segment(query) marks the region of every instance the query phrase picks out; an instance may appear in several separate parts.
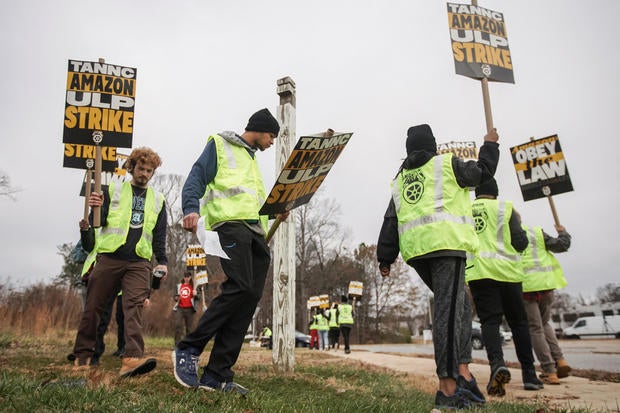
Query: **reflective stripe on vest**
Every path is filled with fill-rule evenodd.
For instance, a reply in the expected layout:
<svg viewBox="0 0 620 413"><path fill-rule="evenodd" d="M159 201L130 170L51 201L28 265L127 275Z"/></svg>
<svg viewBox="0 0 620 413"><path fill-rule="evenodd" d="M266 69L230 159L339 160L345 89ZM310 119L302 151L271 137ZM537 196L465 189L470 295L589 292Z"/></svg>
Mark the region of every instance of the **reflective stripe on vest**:
<svg viewBox="0 0 620 413"><path fill-rule="evenodd" d="M226 221L249 220L259 220L262 228L267 234L268 216L259 216L258 212L266 199L266 195L263 181L256 159L250 155L245 147L232 144L219 135L210 135L207 142L213 140L216 148L217 160L217 172L215 178L208 185L204 196L201 201L201 215L205 217L205 227L208 231L218 224Z"/></svg>
<svg viewBox="0 0 620 413"><path fill-rule="evenodd" d="M123 182L120 186L113 183L110 184L108 189L110 198L110 203L108 213L106 226L100 228L100 232L96 236L95 249L96 253L110 253L114 252L125 243L129 231L132 212L133 192L130 182ZM160 212L163 207L164 199L162 194L149 187L146 190L144 213L144 219L141 236L136 246L135 252L140 257L148 260L151 259L153 253L152 248L153 230L156 224Z"/></svg>
<svg viewBox="0 0 620 413"><path fill-rule="evenodd" d="M531 228L524 226L522 227L526 232L529 240L529 244L523 256L523 266L525 275L523 283L523 292L531 292L544 291L563 288L567 285L560 263L545 247L543 231L541 227Z"/></svg>
<svg viewBox="0 0 620 413"><path fill-rule="evenodd" d="M409 170L403 169L392 182L392 198L394 202L398 219L398 227L400 251L404 261L436 251L443 250L475 251L477 247L477 238L474 231L468 188L461 188L458 184L452 168L452 153L434 157L421 167Z"/></svg>
<svg viewBox="0 0 620 413"><path fill-rule="evenodd" d="M508 201L500 201L493 199L481 199L474 200L473 211L476 222L477 234L480 242L479 250L474 256L468 255L466 274L466 281L468 282L479 279L492 279L503 282L521 282L523 278L523 272L521 256L512 245L509 225L509 221L512 214L512 203Z"/></svg>

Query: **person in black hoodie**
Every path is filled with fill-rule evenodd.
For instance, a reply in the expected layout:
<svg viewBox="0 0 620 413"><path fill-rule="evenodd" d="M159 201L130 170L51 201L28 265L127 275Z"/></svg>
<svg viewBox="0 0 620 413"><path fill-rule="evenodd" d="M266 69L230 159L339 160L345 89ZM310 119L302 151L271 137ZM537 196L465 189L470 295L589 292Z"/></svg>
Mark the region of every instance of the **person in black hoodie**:
<svg viewBox="0 0 620 413"><path fill-rule="evenodd" d="M474 231L468 187L474 187L492 178L495 172L499 158L498 141L499 137L495 129L486 134L477 161L464 161L449 154L437 156L435 139L429 125L424 124L408 128L406 145L407 155L392 183L392 196L385 214L377 245L377 256L382 277L389 276L391 265L400 253L407 264L413 267L425 283L434 292L433 331L433 340L439 387L435 400L436 407L467 408L474 404L484 403L485 399L468 367L471 360L471 304L466 296L464 280L466 253L476 251L477 239Z"/></svg>

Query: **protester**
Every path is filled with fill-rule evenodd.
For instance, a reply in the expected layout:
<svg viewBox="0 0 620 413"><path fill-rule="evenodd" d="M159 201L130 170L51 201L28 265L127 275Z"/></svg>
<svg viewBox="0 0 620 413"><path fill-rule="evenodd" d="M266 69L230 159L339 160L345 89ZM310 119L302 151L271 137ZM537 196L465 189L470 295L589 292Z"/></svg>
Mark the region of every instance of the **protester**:
<svg viewBox="0 0 620 413"><path fill-rule="evenodd" d="M177 285L176 293L174 297L175 303L174 309L175 317L175 346L179 342L184 335L189 334L193 326L193 322L196 311L195 306L196 291L194 288L192 280L192 271L185 271L182 282Z"/></svg>
<svg viewBox="0 0 620 413"><path fill-rule="evenodd" d="M267 349L272 349L272 331L268 326L264 326L263 330L262 330L259 338L259 342L260 342L262 346L265 341L265 345L269 348Z"/></svg>
<svg viewBox="0 0 620 413"><path fill-rule="evenodd" d="M308 325L310 338L309 346L310 350L314 349L319 350L320 346L319 342L318 327L318 315L319 309L314 307L311 311L311 320Z"/></svg>
<svg viewBox="0 0 620 413"><path fill-rule="evenodd" d="M561 384L559 379L569 376L571 368L564 357L553 328L550 323L551 309L554 299L554 290L565 287L567 283L560 264L552 253L560 253L568 250L571 243L571 236L562 225L556 225L557 238L552 237L544 232L540 227L530 228L523 226L529 240L529 244L523 256L523 268L525 276L523 283L523 294L525 310L528 320L532 346L543 371L540 377L544 384L557 385Z"/></svg>
<svg viewBox="0 0 620 413"><path fill-rule="evenodd" d="M101 228L96 229L95 244L92 254L96 256L96 262L89 277L86 305L78 331L74 348L76 369L87 366L94 354L98 323L106 303L122 289L123 293L122 305L125 318L125 350L119 376L128 377L148 373L156 366L156 359L144 357L144 342L142 334L142 314L145 301L149 298L150 288L151 259L154 254L159 264L154 268L167 274L166 240L166 229L167 219L164 196L148 185L156 170L161 164L161 158L149 148L135 148L127 159L126 167L133 180L121 184L111 183L104 193L92 192L89 202L90 207L101 207Z"/></svg>
<svg viewBox="0 0 620 413"><path fill-rule="evenodd" d="M429 125L424 124L408 128L406 145L407 156L392 183L392 198L386 211L377 246L377 256L382 276L390 276L390 266L400 253L405 262L414 268L425 283L434 292L433 329L434 350L439 387L434 401L437 408L468 408L474 403L484 403L485 399L468 367L471 360L471 306L465 294L464 274L466 253L475 251L478 242L473 227L468 187L476 186L494 176L499 157L497 132L494 128L484 138L484 143L480 149L478 161L464 161L449 154L437 156L435 139Z"/></svg>
<svg viewBox="0 0 620 413"><path fill-rule="evenodd" d="M319 338L319 344L320 350L324 351L329 349L328 337L329 325L329 319L326 317L324 309L319 309L317 321L317 327Z"/></svg>
<svg viewBox="0 0 620 413"><path fill-rule="evenodd" d="M505 385L511 380L510 371L506 368L503 354L500 327L504 316L511 330L518 359L521 365L523 383L526 390L538 390L544 387L536 375L527 318L522 297L523 270L520 253L528 246L528 240L521 226L519 214L513 209L512 202L497 200L498 188L495 179L490 179L477 187L475 191L476 198L472 206L480 248L473 258L467 263L466 280L469 286L481 325L481 330L491 371L487 392L490 396L505 396Z"/></svg>
<svg viewBox="0 0 620 413"><path fill-rule="evenodd" d="M329 325L329 338L328 336L329 344L329 348L334 349L339 348L340 327L338 323L338 303L334 302L331 307L328 311Z"/></svg>
<svg viewBox="0 0 620 413"><path fill-rule="evenodd" d="M228 131L209 136L205 149L192 167L182 191L183 227L195 233L200 215L204 217L205 229L216 231L223 249L230 259L221 259L221 266L227 278L221 285L221 294L214 299L199 321L195 330L183 338L176 346L173 352L174 374L178 382L185 387L199 387L203 389L246 394L249 390L233 381L234 375L232 368L238 358L246 331L263 292L266 275L270 264L270 250L266 240L268 217L258 213L267 197L255 154L257 150L266 150L272 145L280 129L278 122L266 108L252 114L242 136ZM197 374L197 360L209 341L215 336L214 342L208 362L199 381ZM286 219L286 213L280 219Z"/></svg>
<svg viewBox="0 0 620 413"><path fill-rule="evenodd" d="M352 327L354 323L354 309L352 305L348 303L348 297L345 295L341 295L341 302L338 307L338 322L343 337L344 343L344 350L345 354L349 354L351 352L350 347L350 334Z"/></svg>

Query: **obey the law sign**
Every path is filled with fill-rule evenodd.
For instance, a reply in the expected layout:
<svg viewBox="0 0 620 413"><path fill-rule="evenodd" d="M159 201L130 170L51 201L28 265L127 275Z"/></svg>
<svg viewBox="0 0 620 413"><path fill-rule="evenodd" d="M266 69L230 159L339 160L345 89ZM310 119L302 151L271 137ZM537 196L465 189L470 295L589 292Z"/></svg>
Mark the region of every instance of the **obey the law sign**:
<svg viewBox="0 0 620 413"><path fill-rule="evenodd" d="M573 190L565 158L557 134L531 141L524 144L509 148L523 197L526 201L571 191Z"/></svg>
<svg viewBox="0 0 620 413"><path fill-rule="evenodd" d="M93 145L93 132L97 132L102 141L94 143L104 146L131 148L133 132L136 85L136 69L107 63L73 60L69 60L66 88L66 97L63 127L63 143L68 144Z"/></svg>

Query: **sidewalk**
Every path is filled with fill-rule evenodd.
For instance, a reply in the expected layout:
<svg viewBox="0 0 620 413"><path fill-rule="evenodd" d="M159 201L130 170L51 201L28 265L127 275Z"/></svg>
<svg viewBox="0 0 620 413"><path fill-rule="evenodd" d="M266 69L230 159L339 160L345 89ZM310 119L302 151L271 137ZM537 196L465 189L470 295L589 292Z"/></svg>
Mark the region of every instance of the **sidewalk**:
<svg viewBox="0 0 620 413"><path fill-rule="evenodd" d="M523 389L520 369L509 368L512 378L506 389L507 393L504 398L486 397L489 402L504 400L527 401L534 403L538 406L569 408L587 408L594 412L620 412L620 383L600 382L572 376L561 380L562 385L545 385L544 389L537 391L527 391ZM373 365L387 368L410 376L416 387L423 391L434 393L437 388L437 378L435 372L435 363L433 358L393 355L362 351L353 349L351 353L347 355L341 350L328 352L329 354ZM486 396L485 388L490 374L488 365L478 364L471 364L470 369Z"/></svg>

